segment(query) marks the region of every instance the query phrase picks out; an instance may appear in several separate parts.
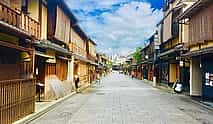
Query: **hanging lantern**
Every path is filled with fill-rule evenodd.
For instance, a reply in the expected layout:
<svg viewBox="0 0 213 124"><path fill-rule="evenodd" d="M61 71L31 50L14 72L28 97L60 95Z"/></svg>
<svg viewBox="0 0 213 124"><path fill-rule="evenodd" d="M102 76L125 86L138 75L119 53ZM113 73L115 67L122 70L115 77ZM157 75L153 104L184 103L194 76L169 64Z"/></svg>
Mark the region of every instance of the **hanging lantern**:
<svg viewBox="0 0 213 124"><path fill-rule="evenodd" d="M22 61L28 62L31 61L31 58L28 52L22 52L20 53Z"/></svg>

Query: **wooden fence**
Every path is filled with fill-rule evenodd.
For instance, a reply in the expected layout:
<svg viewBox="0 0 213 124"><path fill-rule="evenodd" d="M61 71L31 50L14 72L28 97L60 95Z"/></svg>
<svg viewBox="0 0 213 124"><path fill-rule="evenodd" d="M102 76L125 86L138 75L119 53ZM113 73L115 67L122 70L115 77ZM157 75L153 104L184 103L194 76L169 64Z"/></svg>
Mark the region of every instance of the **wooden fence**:
<svg viewBox="0 0 213 124"><path fill-rule="evenodd" d="M33 79L16 79L18 80L14 80L0 81L0 124L10 124L15 121L24 117L34 112L35 106L35 88L36 90L35 84L35 80Z"/></svg>

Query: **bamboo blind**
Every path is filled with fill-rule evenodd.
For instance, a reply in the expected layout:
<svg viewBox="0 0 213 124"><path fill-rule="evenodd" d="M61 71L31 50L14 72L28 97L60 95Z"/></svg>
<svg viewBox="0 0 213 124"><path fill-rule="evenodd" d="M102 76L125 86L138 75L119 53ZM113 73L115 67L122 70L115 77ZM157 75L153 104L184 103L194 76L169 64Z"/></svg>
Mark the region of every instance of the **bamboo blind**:
<svg viewBox="0 0 213 124"><path fill-rule="evenodd" d="M56 25L55 36L57 39L66 43L68 43L70 38L70 26L71 28L70 24L70 20L68 16L66 15L65 14L62 9L58 6L57 7L57 12Z"/></svg>
<svg viewBox="0 0 213 124"><path fill-rule="evenodd" d="M191 17L190 21L189 30L189 44L193 44L192 45L197 43L201 43L207 40L213 40L213 20L212 22L213 18L213 13L212 15L213 9L213 4L211 5L207 8L203 9L203 11L201 11L192 17Z"/></svg>
<svg viewBox="0 0 213 124"><path fill-rule="evenodd" d="M163 26L163 42L165 42L171 38L172 36L172 13L171 13L165 18Z"/></svg>
<svg viewBox="0 0 213 124"><path fill-rule="evenodd" d="M56 69L56 73L59 79L63 81L67 79L68 69L68 61L67 60L57 59Z"/></svg>

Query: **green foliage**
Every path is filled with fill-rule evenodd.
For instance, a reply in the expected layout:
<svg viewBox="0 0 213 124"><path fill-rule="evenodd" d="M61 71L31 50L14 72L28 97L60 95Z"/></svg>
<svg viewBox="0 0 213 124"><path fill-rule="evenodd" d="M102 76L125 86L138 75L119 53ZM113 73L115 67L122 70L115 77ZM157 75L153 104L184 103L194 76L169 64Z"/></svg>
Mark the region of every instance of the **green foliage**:
<svg viewBox="0 0 213 124"><path fill-rule="evenodd" d="M112 63L111 61L108 65L108 68L112 68Z"/></svg>
<svg viewBox="0 0 213 124"><path fill-rule="evenodd" d="M142 48L141 47L137 47L135 53L134 51L133 56L137 63L139 63L141 60L141 55L140 51Z"/></svg>

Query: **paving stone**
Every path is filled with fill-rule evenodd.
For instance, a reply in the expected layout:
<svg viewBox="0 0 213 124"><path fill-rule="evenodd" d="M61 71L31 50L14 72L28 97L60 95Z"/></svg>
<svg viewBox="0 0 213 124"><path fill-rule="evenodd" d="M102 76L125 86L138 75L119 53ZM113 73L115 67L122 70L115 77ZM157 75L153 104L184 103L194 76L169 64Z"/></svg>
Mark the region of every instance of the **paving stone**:
<svg viewBox="0 0 213 124"><path fill-rule="evenodd" d="M134 80L127 76L114 73L102 79L100 85L95 85L84 92L76 95L65 101L61 104L41 117L30 123L35 124L100 124L213 124L213 112L202 107L198 105L183 99L179 95L175 94L171 94L152 87L142 81L134 79Z"/></svg>

